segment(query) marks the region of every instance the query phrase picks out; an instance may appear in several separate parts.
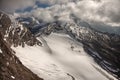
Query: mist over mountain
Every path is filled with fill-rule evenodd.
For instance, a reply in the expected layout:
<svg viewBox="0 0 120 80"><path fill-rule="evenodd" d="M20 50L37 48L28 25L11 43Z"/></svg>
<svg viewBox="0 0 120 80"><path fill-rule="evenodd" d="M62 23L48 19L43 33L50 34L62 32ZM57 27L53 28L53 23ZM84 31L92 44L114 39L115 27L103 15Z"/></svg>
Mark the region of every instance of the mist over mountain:
<svg viewBox="0 0 120 80"><path fill-rule="evenodd" d="M70 19L70 15L73 14L77 16L80 19L87 22L92 25L92 27L98 30L106 31L108 32L115 33L119 34L120 20L120 13L119 15L120 10L119 6L120 2L119 0L85 0L63 0L65 1L57 0L25 0L27 1L21 0L22 1L16 0L12 0L9 2L5 1L7 0L2 0L0 4L1 4L2 7L1 8L6 11L11 13L14 14L25 16L32 16L38 19L38 20L42 20L46 22L52 22L56 20L56 15L58 18L58 20L66 22L71 21Z"/></svg>
<svg viewBox="0 0 120 80"><path fill-rule="evenodd" d="M120 0L8 0L1 0L0 3L0 61L0 79L5 80L27 80L76 80L120 80L120 50L119 52L120 46L120 9L119 4L120 6Z"/></svg>

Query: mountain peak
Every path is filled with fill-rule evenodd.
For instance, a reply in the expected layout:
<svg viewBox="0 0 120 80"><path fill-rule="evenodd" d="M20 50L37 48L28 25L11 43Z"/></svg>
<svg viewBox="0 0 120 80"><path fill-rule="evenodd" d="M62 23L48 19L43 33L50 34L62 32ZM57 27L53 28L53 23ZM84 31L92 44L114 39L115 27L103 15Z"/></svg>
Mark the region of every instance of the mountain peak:
<svg viewBox="0 0 120 80"><path fill-rule="evenodd" d="M23 65L15 55L15 51L13 51L10 47L10 45L15 44L13 45L17 45L18 44L14 41L21 42L16 40L19 38L18 35L16 36L17 33L13 33L15 34L13 35L11 31L13 31L14 28L11 28L11 23L12 25L10 18L9 19L8 15L4 14L5 13L0 12L0 26L1 24L0 31L0 80L43 80L33 73ZM16 32L19 30L15 29L16 31ZM27 35L29 33L26 33L26 37ZM25 39L21 39L22 41ZM6 35L8 36L5 36Z"/></svg>

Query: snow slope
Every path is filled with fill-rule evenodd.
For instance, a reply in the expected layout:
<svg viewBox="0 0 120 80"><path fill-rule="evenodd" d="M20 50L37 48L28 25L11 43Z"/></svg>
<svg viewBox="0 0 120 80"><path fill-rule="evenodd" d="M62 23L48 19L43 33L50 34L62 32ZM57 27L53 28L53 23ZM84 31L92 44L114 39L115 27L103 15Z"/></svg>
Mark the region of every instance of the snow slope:
<svg viewBox="0 0 120 80"><path fill-rule="evenodd" d="M95 63L91 57L87 55L87 54L83 49L83 45L80 43L76 41L66 34L58 33L52 33L51 35L47 36L39 37L39 39L43 42L43 46L42 47L38 46L32 46L34 47L27 46L23 48L19 46L19 47L16 48L12 47L16 52L16 56L22 61L22 63L32 71L45 80L115 80L114 78L105 71L103 70L96 64Z"/></svg>

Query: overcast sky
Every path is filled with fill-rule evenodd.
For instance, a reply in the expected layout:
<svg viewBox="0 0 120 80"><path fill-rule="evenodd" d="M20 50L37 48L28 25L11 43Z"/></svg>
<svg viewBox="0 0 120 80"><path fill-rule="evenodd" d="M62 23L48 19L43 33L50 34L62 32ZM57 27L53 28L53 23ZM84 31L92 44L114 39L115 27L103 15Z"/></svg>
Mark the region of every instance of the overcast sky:
<svg viewBox="0 0 120 80"><path fill-rule="evenodd" d="M108 25L116 26L120 26L120 0L1 0L0 5L1 10L3 10L10 13L15 13L15 12L23 14L27 16L30 15L31 17L31 15L38 18L39 19L43 19L45 21L54 21L54 16L59 16L61 21L62 20L69 21L70 15L70 14L74 14L79 18L85 21L91 22L102 23Z"/></svg>

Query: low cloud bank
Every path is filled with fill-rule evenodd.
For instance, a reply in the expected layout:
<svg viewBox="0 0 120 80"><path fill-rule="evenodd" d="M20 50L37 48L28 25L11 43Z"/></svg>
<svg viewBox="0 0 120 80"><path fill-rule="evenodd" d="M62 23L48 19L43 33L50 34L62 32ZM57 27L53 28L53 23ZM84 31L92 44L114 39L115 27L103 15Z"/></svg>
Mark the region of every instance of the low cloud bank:
<svg viewBox="0 0 120 80"><path fill-rule="evenodd" d="M96 27L100 27L101 25L103 26L107 26L105 25L112 27L120 27L120 9L119 4L120 6L120 0L13 0L8 1L6 0L2 0L2 3L0 4L6 4L6 5L1 7L2 8L6 10L9 9L9 11L15 12L18 9L24 9L30 6L34 8L29 12L19 13L26 16L32 16L36 17L36 18L47 22L51 22L55 20L55 16L58 16L59 20L66 21L70 21L70 15L73 14L75 15L82 20L83 20ZM49 6L44 8L37 5L36 6L36 2L40 2L38 3L43 4L49 5ZM4 6L10 6L10 7L6 9L6 7ZM101 24L100 26L96 24ZM11 3L9 2L11 1Z"/></svg>

